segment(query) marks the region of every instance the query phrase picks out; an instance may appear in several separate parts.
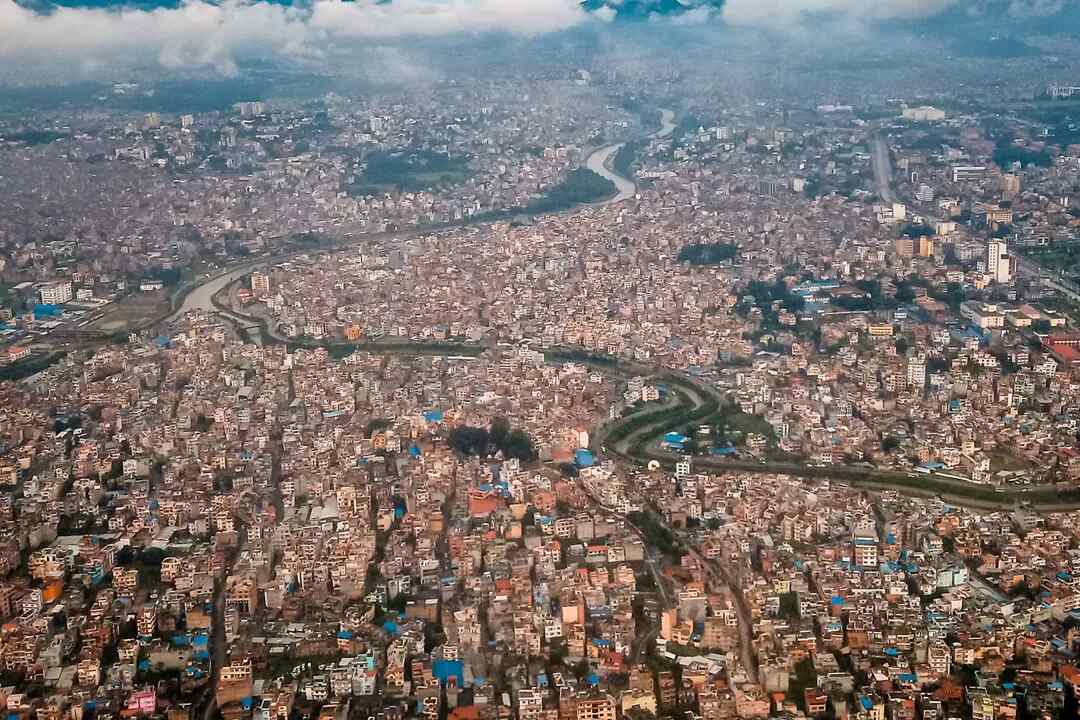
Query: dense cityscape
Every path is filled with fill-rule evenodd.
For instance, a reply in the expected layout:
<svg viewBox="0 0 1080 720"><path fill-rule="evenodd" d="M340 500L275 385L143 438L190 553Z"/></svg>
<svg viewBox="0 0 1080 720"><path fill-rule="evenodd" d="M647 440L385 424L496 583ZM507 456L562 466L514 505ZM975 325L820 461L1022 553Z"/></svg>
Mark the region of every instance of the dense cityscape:
<svg viewBox="0 0 1080 720"><path fill-rule="evenodd" d="M862 720L1054 720L1080 717L1080 52L1075 36L1047 33L1028 40L996 35L978 52L932 46L905 66L909 46L858 49L857 61L804 49L754 48L757 60L711 59L705 43L627 57L523 38L521 55L454 61L429 81L334 85L323 76L255 90L240 79L168 81L116 68L90 91L53 88L48 102L0 83L0 374L0 705L8 720L609 720L775 718ZM642 3L582 3L611 33L704 32L688 21L709 2L628 20Z"/></svg>

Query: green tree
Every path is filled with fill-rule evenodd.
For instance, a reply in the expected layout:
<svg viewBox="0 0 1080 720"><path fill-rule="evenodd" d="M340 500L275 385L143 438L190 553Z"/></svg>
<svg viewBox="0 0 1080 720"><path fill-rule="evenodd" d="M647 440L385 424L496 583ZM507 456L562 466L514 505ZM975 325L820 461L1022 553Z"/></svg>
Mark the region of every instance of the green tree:
<svg viewBox="0 0 1080 720"><path fill-rule="evenodd" d="M491 421L490 428L490 432L491 440L496 446L501 448L506 442L511 432L511 426L508 420L502 416L497 416Z"/></svg>

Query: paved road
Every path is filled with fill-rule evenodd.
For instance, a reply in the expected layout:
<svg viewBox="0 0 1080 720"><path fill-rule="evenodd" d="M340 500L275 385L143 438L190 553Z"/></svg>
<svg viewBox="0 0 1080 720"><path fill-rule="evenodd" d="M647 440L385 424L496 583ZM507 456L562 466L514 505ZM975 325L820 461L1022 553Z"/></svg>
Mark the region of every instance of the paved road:
<svg viewBox="0 0 1080 720"><path fill-rule="evenodd" d="M888 145L881 136L874 136L872 152L872 163L876 189L882 201L889 203L896 202L892 187L893 174Z"/></svg>
<svg viewBox="0 0 1080 720"><path fill-rule="evenodd" d="M753 642L753 619L739 581L738 574L732 572L721 562L705 558L689 540L685 544L689 551L700 563L711 585L726 587L731 592L739 622L739 653L740 661L752 682L758 683L758 664Z"/></svg>
<svg viewBox="0 0 1080 720"><path fill-rule="evenodd" d="M214 578L214 585L212 625L210 638L211 668L211 677L209 683L209 697L204 707L201 720L213 720L217 714L216 695L221 668L224 663L226 649L225 644L224 613L224 581L220 578Z"/></svg>
<svg viewBox="0 0 1080 720"><path fill-rule="evenodd" d="M1047 269L1030 259L1014 251L1011 255L1014 259L1017 275L1034 278L1039 278L1043 284L1056 290L1075 302L1080 302L1080 288L1062 273Z"/></svg>

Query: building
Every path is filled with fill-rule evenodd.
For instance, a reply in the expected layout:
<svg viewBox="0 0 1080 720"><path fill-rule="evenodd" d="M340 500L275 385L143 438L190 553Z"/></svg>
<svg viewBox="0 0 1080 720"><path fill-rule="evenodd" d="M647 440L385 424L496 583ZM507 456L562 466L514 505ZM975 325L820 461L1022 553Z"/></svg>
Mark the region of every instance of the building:
<svg viewBox="0 0 1080 720"><path fill-rule="evenodd" d="M578 697L576 705L576 720L616 720L616 703L611 695L603 694L593 697Z"/></svg>
<svg viewBox="0 0 1080 720"><path fill-rule="evenodd" d="M271 284L269 275L259 271L254 271L251 276L251 290L257 295L266 295L270 293L271 289Z"/></svg>
<svg viewBox="0 0 1080 720"><path fill-rule="evenodd" d="M1061 364L1072 367L1080 366L1080 333L1066 333L1049 335L1042 340L1043 347Z"/></svg>
<svg viewBox="0 0 1080 720"><path fill-rule="evenodd" d="M1001 179L1002 185L1002 194L1009 198L1016 196L1021 191L1021 181L1019 176L1015 174L1004 174Z"/></svg>
<svg viewBox="0 0 1080 720"><path fill-rule="evenodd" d="M984 166L954 166L952 169L952 181L955 183L981 180L987 173L987 168Z"/></svg>
<svg viewBox="0 0 1080 720"><path fill-rule="evenodd" d="M994 282L1001 284L1008 284L1011 280L1011 261L1007 249L1007 242L1001 238L989 241L987 252L987 271Z"/></svg>
<svg viewBox="0 0 1080 720"><path fill-rule="evenodd" d="M234 109L243 117L252 117L262 115L265 111L265 104L261 102L253 101L241 102L234 104Z"/></svg>
<svg viewBox="0 0 1080 720"><path fill-rule="evenodd" d="M934 250L934 238L930 236L923 236L915 238L905 236L897 239L895 242L895 251L898 256L906 259L916 257L929 257L933 256Z"/></svg>
<svg viewBox="0 0 1080 720"><path fill-rule="evenodd" d="M949 676L951 669L951 652L949 647L942 642L936 642L930 644L928 648L927 659L929 666L933 672L942 677Z"/></svg>
<svg viewBox="0 0 1080 720"><path fill-rule="evenodd" d="M925 356L917 356L909 359L907 367L907 382L910 387L921 389L925 387L926 381L926 369Z"/></svg>
<svg viewBox="0 0 1080 720"><path fill-rule="evenodd" d="M40 298L42 304L51 305L58 305L66 303L72 300L73 296L73 287L71 281L60 281L43 285L40 289Z"/></svg>
<svg viewBox="0 0 1080 720"><path fill-rule="evenodd" d="M978 301L967 301L960 304L960 315L981 329L991 329L1004 327L1005 321L1005 315L997 305Z"/></svg>
<svg viewBox="0 0 1080 720"><path fill-rule="evenodd" d="M853 538L854 554L855 563L859 566L865 568L876 568L878 565L878 551L877 538L870 534L862 532L857 532Z"/></svg>
<svg viewBox="0 0 1080 720"><path fill-rule="evenodd" d="M918 122L939 122L945 120L946 116L945 111L929 106L922 106L911 108L904 108L902 115L902 119Z"/></svg>

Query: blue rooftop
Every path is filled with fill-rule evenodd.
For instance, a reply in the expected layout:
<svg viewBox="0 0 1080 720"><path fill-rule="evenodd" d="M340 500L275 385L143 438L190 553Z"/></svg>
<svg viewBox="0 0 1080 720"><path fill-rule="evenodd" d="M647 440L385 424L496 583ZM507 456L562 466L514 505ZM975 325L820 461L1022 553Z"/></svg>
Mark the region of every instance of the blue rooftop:
<svg viewBox="0 0 1080 720"><path fill-rule="evenodd" d="M586 449L579 449L575 451L575 463L580 467L589 467L595 464L595 459L592 453Z"/></svg>
<svg viewBox="0 0 1080 720"><path fill-rule="evenodd" d="M441 683L445 684L450 677L454 677L459 686L463 683L464 677L464 666L462 661L458 660L448 660L443 659L434 661L432 669L432 673Z"/></svg>

